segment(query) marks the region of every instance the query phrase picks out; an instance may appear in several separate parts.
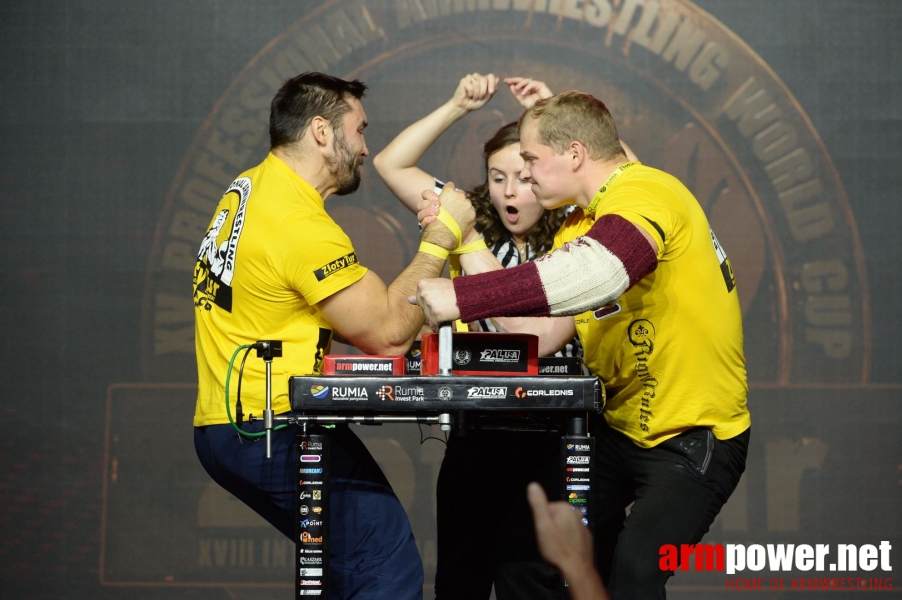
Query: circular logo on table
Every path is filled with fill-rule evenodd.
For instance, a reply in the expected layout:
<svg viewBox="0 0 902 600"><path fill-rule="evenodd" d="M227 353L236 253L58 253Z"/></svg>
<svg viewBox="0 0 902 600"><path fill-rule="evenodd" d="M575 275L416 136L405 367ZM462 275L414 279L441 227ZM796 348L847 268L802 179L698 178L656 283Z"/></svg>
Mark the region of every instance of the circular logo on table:
<svg viewBox="0 0 902 600"><path fill-rule="evenodd" d="M472 356L469 350L464 348L460 348L455 350L453 354L453 360L457 365L461 366L469 364L471 360Z"/></svg>

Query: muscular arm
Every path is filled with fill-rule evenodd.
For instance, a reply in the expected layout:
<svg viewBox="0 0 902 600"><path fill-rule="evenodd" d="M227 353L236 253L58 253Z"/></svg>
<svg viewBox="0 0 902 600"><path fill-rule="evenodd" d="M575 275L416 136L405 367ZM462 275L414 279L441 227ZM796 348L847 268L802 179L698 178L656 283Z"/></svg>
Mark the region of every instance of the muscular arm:
<svg viewBox="0 0 902 600"><path fill-rule="evenodd" d="M336 331L351 344L368 354L395 355L404 354L424 323L423 311L417 306L411 305L407 298L416 291L417 282L421 279L440 276L445 260L419 251L409 266L388 286L374 272L369 271L358 281L323 300L317 306ZM463 194L454 194L454 183L448 183L442 194L442 205L461 227L470 227L475 217L475 213ZM442 222L434 222L424 230L422 240L448 249L457 247L457 239Z"/></svg>
<svg viewBox="0 0 902 600"><path fill-rule="evenodd" d="M458 278L452 282L453 290L445 294L433 294L434 280L421 281L418 287L418 301L430 319L437 322L460 318L467 321L497 316L550 316L573 315L608 304L657 267L657 244L644 230L617 215L605 215L597 220L587 233L554 252L539 259L514 268Z"/></svg>
<svg viewBox="0 0 902 600"><path fill-rule="evenodd" d="M421 199L421 191L434 188L434 178L418 167L417 163L437 139L452 125L472 111L482 107L495 93L498 80L493 74L484 76L474 73L461 79L453 97L430 114L409 126L395 138L374 158L373 163L380 176L392 192L412 212L417 213L417 204Z"/></svg>
<svg viewBox="0 0 902 600"><path fill-rule="evenodd" d="M455 280L454 285L461 316L465 321L493 315L518 316L548 316L573 315L608 304L657 267L657 245L642 229L618 215L605 215L597 220L587 233L554 252L535 261L510 269Z"/></svg>
<svg viewBox="0 0 902 600"><path fill-rule="evenodd" d="M406 298L415 291L419 279L440 276L445 261L424 253L417 253L410 265L388 287L374 271L368 271L363 278L320 302L318 307L339 335L366 354L385 355L400 355L406 352L424 322L423 312L416 306L410 305Z"/></svg>
<svg viewBox="0 0 902 600"><path fill-rule="evenodd" d="M562 349L576 334L575 325L572 315L561 317L496 317L491 319L499 332L520 333L532 334L539 337L539 356L548 356ZM477 252L461 255L461 266L468 275L480 274L504 269L493 253L487 249Z"/></svg>

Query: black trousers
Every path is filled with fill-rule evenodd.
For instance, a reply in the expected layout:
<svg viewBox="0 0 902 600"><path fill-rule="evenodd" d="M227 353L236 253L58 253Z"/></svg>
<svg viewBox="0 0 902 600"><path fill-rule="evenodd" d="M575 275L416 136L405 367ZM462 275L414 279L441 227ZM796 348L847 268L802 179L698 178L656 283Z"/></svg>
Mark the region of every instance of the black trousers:
<svg viewBox="0 0 902 600"><path fill-rule="evenodd" d="M744 470L750 436L750 429L728 440L717 440L708 428L694 428L651 449L640 448L624 435L611 429L599 418L595 428L596 454L595 498L597 519L595 528L596 562L612 600L644 600L665 599L665 582L675 573L659 569L660 549L663 544L694 544L700 541L737 485ZM629 516L625 518L626 508L632 503Z"/></svg>
<svg viewBox="0 0 902 600"><path fill-rule="evenodd" d="M533 520L526 496L527 483L538 480L552 499L560 499L559 468L560 437L549 432L471 431L464 437L451 436L439 476L437 488L437 549L436 598L440 600L480 600L489 598L494 584L497 600L528 599L567 599L560 575L555 568L542 561L538 551Z"/></svg>

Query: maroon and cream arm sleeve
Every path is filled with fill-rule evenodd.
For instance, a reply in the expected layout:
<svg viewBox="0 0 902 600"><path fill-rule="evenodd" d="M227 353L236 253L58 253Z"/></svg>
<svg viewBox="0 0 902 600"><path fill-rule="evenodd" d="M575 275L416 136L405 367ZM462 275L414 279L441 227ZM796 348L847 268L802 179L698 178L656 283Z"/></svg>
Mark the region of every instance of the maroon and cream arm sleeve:
<svg viewBox="0 0 902 600"><path fill-rule="evenodd" d="M512 268L456 278L453 281L462 321L467 322L498 316L554 316L573 315L598 308L615 300L633 285L655 269L658 262L651 246L636 226L620 216L611 214L600 217L587 233L540 259Z"/></svg>

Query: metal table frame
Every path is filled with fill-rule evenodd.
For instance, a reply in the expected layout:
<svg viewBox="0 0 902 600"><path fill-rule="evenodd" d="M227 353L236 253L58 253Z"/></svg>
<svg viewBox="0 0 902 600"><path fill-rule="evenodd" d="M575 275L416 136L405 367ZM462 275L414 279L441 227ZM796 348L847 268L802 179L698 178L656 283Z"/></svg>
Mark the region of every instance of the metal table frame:
<svg viewBox="0 0 902 600"><path fill-rule="evenodd" d="M306 424L369 423L412 423L439 424L442 431L463 428L467 413L489 413L501 415L513 412L555 413L566 417L566 433L561 438L560 458L562 467L560 477L562 497L583 514L583 522L592 530L594 514L592 482L594 471L594 439L588 436L587 419L589 413L600 413L604 404L604 385L595 377L545 376L477 377L451 376L452 341L450 324L440 327L439 350L440 375L435 376L299 376L290 378L289 393L293 412L288 417L270 417L264 421L268 440L273 421L283 421L300 425L297 438L296 551L295 557L296 597L329 596L329 542L331 511L327 510L330 496L330 435L308 433ZM358 392L337 400L329 396L336 387ZM402 400L393 390L401 388L414 394ZM572 483L570 474L575 474L586 482ZM267 384L267 402L271 390Z"/></svg>

